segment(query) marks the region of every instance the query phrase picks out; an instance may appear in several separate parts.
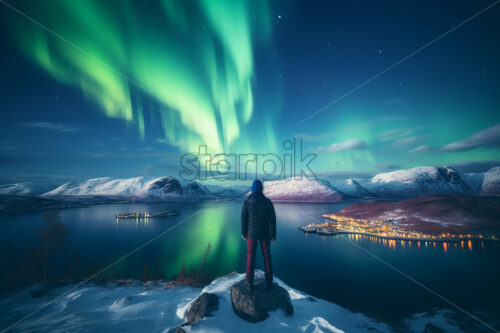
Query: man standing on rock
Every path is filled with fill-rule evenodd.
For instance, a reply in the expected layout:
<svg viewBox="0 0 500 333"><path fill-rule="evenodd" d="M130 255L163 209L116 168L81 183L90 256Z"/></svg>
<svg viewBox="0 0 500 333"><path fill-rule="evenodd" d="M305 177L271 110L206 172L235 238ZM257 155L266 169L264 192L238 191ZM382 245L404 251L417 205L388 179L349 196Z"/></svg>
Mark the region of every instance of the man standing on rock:
<svg viewBox="0 0 500 333"><path fill-rule="evenodd" d="M264 196L263 191L263 186L261 181L255 180L252 185L252 192L244 202L242 207L241 218L242 237L247 243L247 252L246 275L247 280L250 291L253 291L254 270L256 250L259 242L263 253L265 268L265 277L268 288L272 287L273 276L270 246L270 241L276 241L276 219L274 207L270 199Z"/></svg>

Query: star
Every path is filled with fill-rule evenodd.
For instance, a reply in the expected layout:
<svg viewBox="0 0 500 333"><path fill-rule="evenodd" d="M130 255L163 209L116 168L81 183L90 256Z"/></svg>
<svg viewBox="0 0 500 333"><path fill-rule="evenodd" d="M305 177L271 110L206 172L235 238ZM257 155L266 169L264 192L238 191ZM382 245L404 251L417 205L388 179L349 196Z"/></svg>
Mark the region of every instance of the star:
<svg viewBox="0 0 500 333"><path fill-rule="evenodd" d="M380 49L378 51L379 54L382 54L383 51Z"/></svg>
<svg viewBox="0 0 500 333"><path fill-rule="evenodd" d="M278 19L281 19L282 17L282 15L280 13L278 16Z"/></svg>

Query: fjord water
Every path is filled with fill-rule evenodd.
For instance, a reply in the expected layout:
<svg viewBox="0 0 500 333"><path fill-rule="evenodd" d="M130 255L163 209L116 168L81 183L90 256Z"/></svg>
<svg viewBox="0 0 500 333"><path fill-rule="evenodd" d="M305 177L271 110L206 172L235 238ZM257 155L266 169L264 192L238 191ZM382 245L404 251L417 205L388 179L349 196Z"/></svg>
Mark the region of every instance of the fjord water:
<svg viewBox="0 0 500 333"><path fill-rule="evenodd" d="M397 241L390 246L377 239L358 236L323 237L301 233L297 228L309 223L321 221L322 214L340 210L349 204L301 204L279 203L275 205L277 216L277 242L272 244L274 273L290 286L316 297L328 300L355 312L361 312L379 320L393 323L417 313L427 312L437 308L457 311L441 299L356 246L360 246L467 311L481 314L481 318L494 321L499 319L500 244L496 242L474 242L462 244L421 244ZM67 230L61 240L51 247L47 262L46 275L48 279L83 277L108 265L181 221L186 221L103 273L99 279L142 279L152 275L153 271L167 279L173 279L180 273L182 266L197 268L204 262L212 278L235 271L244 272L247 244L241 239L240 226L241 201L218 201L198 203L174 203L97 205L86 208L67 209L48 213L41 212L3 216L0 225L2 280L2 296L13 292L13 282L28 264L32 255L44 247L40 234L48 219L61 222ZM154 211L174 208L182 213L178 216L145 220L115 220L115 213ZM262 258L258 256L257 267L262 269Z"/></svg>

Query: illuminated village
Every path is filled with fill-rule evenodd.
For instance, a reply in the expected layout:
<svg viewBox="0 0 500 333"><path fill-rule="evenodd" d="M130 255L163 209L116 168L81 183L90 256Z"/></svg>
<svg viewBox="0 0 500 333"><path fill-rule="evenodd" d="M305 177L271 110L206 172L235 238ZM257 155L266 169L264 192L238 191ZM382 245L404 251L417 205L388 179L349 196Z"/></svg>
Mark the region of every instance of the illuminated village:
<svg viewBox="0 0 500 333"><path fill-rule="evenodd" d="M176 216L180 214L178 211L172 210L164 210L152 213L146 212L136 212L128 213L116 214L116 219L146 219L158 217L163 217Z"/></svg>
<svg viewBox="0 0 500 333"><path fill-rule="evenodd" d="M349 234L362 235L386 239L414 241L447 242L461 242L465 240L497 240L496 236L484 236L480 234L457 234L443 233L438 235L428 234L422 232L409 230L407 226L396 221L368 220L333 214L324 214L323 217L334 222L325 221L325 223L317 224L309 224L298 229L306 233L315 233L324 236L330 236L342 234Z"/></svg>

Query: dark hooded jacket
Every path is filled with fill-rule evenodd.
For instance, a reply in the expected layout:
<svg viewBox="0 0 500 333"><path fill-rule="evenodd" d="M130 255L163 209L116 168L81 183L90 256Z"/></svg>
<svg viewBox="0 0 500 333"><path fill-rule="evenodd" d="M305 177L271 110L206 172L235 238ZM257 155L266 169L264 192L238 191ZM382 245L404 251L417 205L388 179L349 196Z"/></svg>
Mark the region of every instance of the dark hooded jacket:
<svg viewBox="0 0 500 333"><path fill-rule="evenodd" d="M241 221L242 235L253 239L262 240L276 239L276 219L274 207L271 201L261 193L251 193L245 201L242 208L241 217Z"/></svg>

